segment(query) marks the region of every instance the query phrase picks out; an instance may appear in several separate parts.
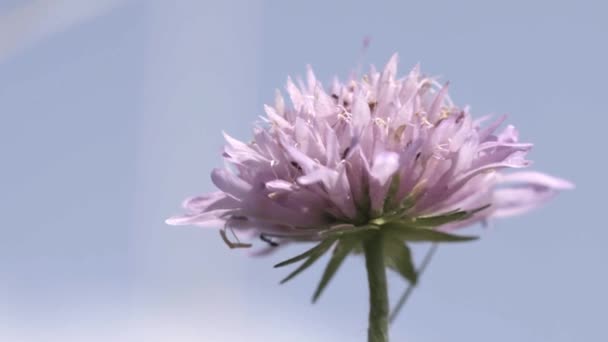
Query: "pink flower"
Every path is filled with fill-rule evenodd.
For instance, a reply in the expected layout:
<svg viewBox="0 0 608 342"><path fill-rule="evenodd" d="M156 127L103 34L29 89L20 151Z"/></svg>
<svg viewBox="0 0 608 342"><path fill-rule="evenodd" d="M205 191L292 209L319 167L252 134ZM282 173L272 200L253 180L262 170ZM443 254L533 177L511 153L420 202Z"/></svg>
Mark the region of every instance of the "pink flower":
<svg viewBox="0 0 608 342"><path fill-rule="evenodd" d="M351 79L344 83L334 80L331 86L324 88L309 68L306 82L299 81L297 86L288 78L287 86L291 107L278 92L274 106L265 106L266 116L254 129L253 141L245 143L224 134L227 143L223 155L227 165L212 171L211 178L219 191L187 199L183 204L188 213L166 220L171 225L194 225L229 229L238 235L261 236L267 241L317 241L336 232L356 231L360 228L380 229L394 223L415 227L430 227L443 232L493 218L520 214L535 208L550 199L560 190L573 188L570 182L541 173L532 171L504 172L510 169L522 169L531 165L526 156L533 144L519 142L517 130L511 125L497 129L505 120L504 116L488 123L488 117L473 120L467 107L457 107L448 94L448 86L422 75L417 65L405 77L397 78L397 55L393 55L381 73L373 68L359 79Z"/></svg>

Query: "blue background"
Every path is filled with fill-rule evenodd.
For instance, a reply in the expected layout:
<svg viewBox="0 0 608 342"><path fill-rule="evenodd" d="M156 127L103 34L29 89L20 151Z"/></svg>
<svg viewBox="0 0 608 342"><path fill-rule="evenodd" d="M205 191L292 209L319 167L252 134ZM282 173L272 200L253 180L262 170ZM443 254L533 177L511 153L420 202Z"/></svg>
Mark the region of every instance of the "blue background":
<svg viewBox="0 0 608 342"><path fill-rule="evenodd" d="M402 74L420 61L424 71L451 81L451 95L458 105L470 104L475 115L509 113L523 140L535 142L533 168L571 179L578 186L535 213L495 223L477 243L442 247L408 305L391 330L393 341L606 341L608 233L604 220L607 165L606 148L608 56L606 6L599 1L416 1L247 1L1 0L0 5L0 201L0 340L18 341L365 341L368 296L362 258L350 257L316 306L309 301L322 269L320 264L283 287L277 284L288 270L274 270L271 265L302 250L304 246L289 248L269 257L256 259L226 248L215 230L165 226L163 219L178 212L183 197L212 190L208 171L221 164L222 129L246 141L264 103L272 102L275 88L283 88L287 75L303 74L308 63L326 83L335 74L344 77L359 61L363 37L372 37L362 64L382 66L394 51L399 53ZM391 295L394 300L406 286L398 277L391 276Z"/></svg>

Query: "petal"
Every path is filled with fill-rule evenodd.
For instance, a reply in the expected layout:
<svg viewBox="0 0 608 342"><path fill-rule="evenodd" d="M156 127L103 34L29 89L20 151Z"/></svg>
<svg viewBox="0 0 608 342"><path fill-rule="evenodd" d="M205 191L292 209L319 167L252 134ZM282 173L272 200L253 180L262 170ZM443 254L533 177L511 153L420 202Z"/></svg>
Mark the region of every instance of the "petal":
<svg viewBox="0 0 608 342"><path fill-rule="evenodd" d="M311 66L309 65L307 65L307 83L309 91L312 92L315 88L317 84L317 80L315 76L314 72Z"/></svg>
<svg viewBox="0 0 608 342"><path fill-rule="evenodd" d="M439 116L441 111L441 107L444 103L444 101L448 92L448 89L449 83L446 83L441 89L436 96L427 114L430 121L434 123L435 122L439 119Z"/></svg>
<svg viewBox="0 0 608 342"><path fill-rule="evenodd" d="M252 185L248 183L228 170L226 169L219 169L217 168L212 171L211 176L212 182L221 190L227 194L237 199L240 199L246 196L252 189Z"/></svg>
<svg viewBox="0 0 608 342"><path fill-rule="evenodd" d="M561 190L571 189L575 187L571 182L538 172L533 172L520 172L504 175L500 179L499 184L507 184L508 187L495 189L493 204L495 208L494 217L505 217L522 214L538 207L552 198Z"/></svg>
<svg viewBox="0 0 608 342"><path fill-rule="evenodd" d="M371 115L369 106L366 100L362 95L358 95L355 99L352 108L352 122L351 120L352 128L352 134L354 139L359 139L364 129L369 123L371 119Z"/></svg>
<svg viewBox="0 0 608 342"><path fill-rule="evenodd" d="M397 171L399 167L399 154L392 152L384 152L377 155L374 160L370 170L369 169L370 176L369 193L371 204L371 208L374 213L380 213L383 209L389 186L389 181L391 178Z"/></svg>
<svg viewBox="0 0 608 342"><path fill-rule="evenodd" d="M310 173L314 171L319 165L319 164L298 149L292 146L283 139L282 140L282 146L286 153L288 158L290 158L293 166L293 163L299 167L306 173Z"/></svg>
<svg viewBox="0 0 608 342"><path fill-rule="evenodd" d="M296 189L297 187L296 185L290 182L283 180L277 179L275 180L269 181L265 183L266 188L271 191L291 191Z"/></svg>
<svg viewBox="0 0 608 342"><path fill-rule="evenodd" d="M443 196L434 203L429 203L428 208L424 208L425 214L427 210L431 213L440 212L445 212L457 209L471 209L481 207L492 202L491 197L494 190L493 190L498 178L500 175L496 173L486 173L479 174L470 180L462 187L456 191Z"/></svg>
<svg viewBox="0 0 608 342"><path fill-rule="evenodd" d="M308 227L317 228L325 224L326 220L321 211L303 210L306 209L305 203L299 203L299 207L286 207L273 200L263 193L251 192L242 202L241 209L243 213L234 213L237 215L241 214L248 217L254 217L258 220L273 223L289 225L301 227Z"/></svg>
<svg viewBox="0 0 608 342"><path fill-rule="evenodd" d="M330 167L334 167L338 163L341 156L339 149L339 142L335 131L328 125L326 127L325 147L327 155L327 159L326 166Z"/></svg>
<svg viewBox="0 0 608 342"><path fill-rule="evenodd" d="M243 142L232 137L225 132L223 131L222 133L226 141L231 148L241 150L251 150L250 146L249 146Z"/></svg>
<svg viewBox="0 0 608 342"><path fill-rule="evenodd" d="M480 117L474 120L473 121L473 127L479 131L480 131L481 127L482 124L491 118L492 115L489 115L489 114Z"/></svg>
<svg viewBox="0 0 608 342"><path fill-rule="evenodd" d="M216 210L214 211L206 212L199 214L191 214L175 216L168 219L165 222L170 225L195 225L203 227L212 228L220 228L224 226L225 220L220 217L230 213L230 210Z"/></svg>
<svg viewBox="0 0 608 342"><path fill-rule="evenodd" d="M491 143L480 145L477 150L479 157L473 161L473 167L479 167L483 165L496 163L507 162L510 160L519 160L525 156L532 148L534 144L529 144L507 143L497 142L495 146L491 147Z"/></svg>
<svg viewBox="0 0 608 342"><path fill-rule="evenodd" d="M420 74L420 64L416 64L412 69L408 75L402 86L399 96L403 106L409 104L410 102L418 92L418 81Z"/></svg>
<svg viewBox="0 0 608 342"><path fill-rule="evenodd" d="M507 115L502 115L488 126L479 132L479 141L486 141L503 122L507 119Z"/></svg>
<svg viewBox="0 0 608 342"><path fill-rule="evenodd" d="M510 143L498 141L489 141L479 144L478 151L479 152L494 148L507 147L519 150L526 151L530 150L534 145L531 143Z"/></svg>
<svg viewBox="0 0 608 342"><path fill-rule="evenodd" d="M308 185L320 182L324 185L328 196L331 201L342 213L345 217L354 218L356 215L356 209L352 197L350 186L343 163L339 168L339 170L335 170L323 167L320 168L311 173L298 178L298 183L304 185Z"/></svg>
<svg viewBox="0 0 608 342"><path fill-rule="evenodd" d="M224 149L225 153L230 162L238 164L243 164L245 165L249 162L269 162L268 159L263 156L257 151L252 148L248 145L232 137L225 132L223 132L224 137L227 143Z"/></svg>
<svg viewBox="0 0 608 342"><path fill-rule="evenodd" d="M294 83L290 77L288 77L287 84L286 88L291 100L295 110L298 111L303 107L304 101L303 97L300 91Z"/></svg>
<svg viewBox="0 0 608 342"><path fill-rule="evenodd" d="M558 190L563 190L572 189L576 186L574 184L566 180L545 174L540 172L528 171L524 171L520 172L516 172L508 174L502 176L501 181L503 183L528 183L531 185L541 186Z"/></svg>
<svg viewBox="0 0 608 342"><path fill-rule="evenodd" d="M522 214L537 208L552 198L557 195L557 191L545 189L541 191L532 187L524 187L522 188L513 188L499 189L494 192L493 205L495 210L492 216L495 217L508 217Z"/></svg>
<svg viewBox="0 0 608 342"><path fill-rule="evenodd" d="M205 208L221 199L226 197L224 193L220 191L214 192L198 196L195 196L187 198L182 202L182 207L185 209L196 211L204 210Z"/></svg>
<svg viewBox="0 0 608 342"><path fill-rule="evenodd" d="M321 85L317 85L314 91L314 96L315 100L314 105L314 113L317 118L323 118L326 120L330 120L334 121L335 115L337 110L336 106L331 97L326 94Z"/></svg>
<svg viewBox="0 0 608 342"><path fill-rule="evenodd" d="M389 80L394 79L397 72L398 58L398 54L394 53L386 64L381 76L383 82L384 81L385 82Z"/></svg>
<svg viewBox="0 0 608 342"><path fill-rule="evenodd" d="M518 141L518 138L519 134L516 128L512 125L508 125L497 137L499 141L507 142L511 142L514 143Z"/></svg>
<svg viewBox="0 0 608 342"><path fill-rule="evenodd" d="M450 186L449 195L457 191L474 177L484 172L489 172L507 168L523 168L528 166L532 163L524 158L526 152L517 151L502 161L473 167L473 168L457 176Z"/></svg>
<svg viewBox="0 0 608 342"><path fill-rule="evenodd" d="M284 100L281 94L280 90L276 89L275 94L275 103L274 107L276 111L276 113L282 116L285 114L285 105Z"/></svg>
<svg viewBox="0 0 608 342"><path fill-rule="evenodd" d="M278 126L282 129L289 129L292 127L287 120L286 120L277 113L274 108L271 107L267 105L264 105L264 108L269 120Z"/></svg>
<svg viewBox="0 0 608 342"><path fill-rule="evenodd" d="M399 155L394 152L383 152L376 156L371 167L370 174L372 178L379 182L382 185L386 184L389 180L399 168Z"/></svg>
<svg viewBox="0 0 608 342"><path fill-rule="evenodd" d="M336 205L345 215L347 217L353 219L357 216L357 210L353 198L352 192L344 164L341 164L338 170L338 175L334 189L330 193L330 198Z"/></svg>
<svg viewBox="0 0 608 342"><path fill-rule="evenodd" d="M295 139L299 150L310 158L321 160L326 160L326 153L324 147L320 144L316 134L316 130L307 123L302 117L297 117L295 121L294 130L295 135Z"/></svg>
<svg viewBox="0 0 608 342"><path fill-rule="evenodd" d="M194 213L199 213L203 211L209 211L219 209L233 209L238 205L238 201L232 198L227 196L224 192L219 191L200 196L196 196L188 198L182 202L182 207Z"/></svg>
<svg viewBox="0 0 608 342"><path fill-rule="evenodd" d="M332 188L335 186L338 176L338 172L328 168L322 167L313 171L302 176L297 179L299 184L303 185L307 185L314 184L320 182L324 184L328 188Z"/></svg>

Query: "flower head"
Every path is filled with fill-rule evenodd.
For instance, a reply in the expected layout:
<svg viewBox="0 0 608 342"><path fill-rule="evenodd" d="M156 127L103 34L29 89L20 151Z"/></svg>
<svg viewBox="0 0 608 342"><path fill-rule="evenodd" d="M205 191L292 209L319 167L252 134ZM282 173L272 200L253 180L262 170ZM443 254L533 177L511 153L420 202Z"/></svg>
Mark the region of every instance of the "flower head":
<svg viewBox="0 0 608 342"><path fill-rule="evenodd" d="M344 83L334 80L330 87L324 88L309 67L306 82L287 80L287 90L292 106L287 105L278 91L274 106L265 106L266 115L254 129L253 141L245 143L224 134L227 143L223 155L227 166L212 170L211 179L220 191L187 199L183 204L187 214L167 219L168 224L227 228L239 235L261 236L268 242L303 240L308 241L321 240L333 232L357 231L357 227L377 228L392 222L406 222L411 226L421 225L445 231L492 218L520 214L536 207L551 198L560 190L573 187L569 182L544 174L530 171L506 173L506 169L521 169L531 165L526 156L533 144L519 142L517 129L510 125L499 131L505 115L490 122L488 116L473 120L467 107L457 107L448 94L448 84L440 85L435 79L422 75L417 65L405 77L397 78L397 56L393 55L381 73L373 68L359 79L353 78Z"/></svg>
<svg viewBox="0 0 608 342"><path fill-rule="evenodd" d="M476 238L452 234L451 230L493 218L520 214L537 207L551 198L560 190L574 187L571 183L539 172L506 170L527 168L531 163L525 158L533 144L519 142L517 130L511 125L499 130L506 116L491 121L486 117L474 120L467 107L461 108L454 104L448 94L448 86L421 74L417 65L405 77L397 78L397 56L393 55L381 73L373 68L360 78L353 77L343 84L336 79L330 87L324 88L309 68L306 82L298 81L298 86L288 79L287 88L291 107L278 92L274 106L265 106L266 115L254 129L253 141L245 143L224 134L227 143L223 155L227 166L212 170L211 179L220 191L187 199L183 204L188 213L167 220L168 224L222 227L221 236L230 247L249 247L250 243L240 243L239 236L258 236L270 245L270 251L280 243L296 241L313 241L318 243L307 251L274 266L279 267L302 261L282 282L288 281L314 263L330 248L334 249L313 297L313 301L318 298L345 258L353 252L364 252L370 292L369 341L388 341L388 296L385 268L391 268L414 285L424 268L416 269L408 246L410 242L442 242L467 241ZM392 316L398 313L404 300L400 300ZM226 232L233 234L232 242Z"/></svg>

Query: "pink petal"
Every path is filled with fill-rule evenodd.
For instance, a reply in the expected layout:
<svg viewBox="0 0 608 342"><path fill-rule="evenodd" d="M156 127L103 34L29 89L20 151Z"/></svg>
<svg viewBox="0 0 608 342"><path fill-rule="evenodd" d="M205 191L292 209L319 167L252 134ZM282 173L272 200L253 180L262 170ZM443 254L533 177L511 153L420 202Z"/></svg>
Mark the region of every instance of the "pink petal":
<svg viewBox="0 0 608 342"><path fill-rule="evenodd" d="M521 171L503 175L501 182L504 183L527 183L531 185L541 186L558 190L563 190L572 189L576 186L574 184L566 180L549 175L544 173L532 171Z"/></svg>
<svg viewBox="0 0 608 342"><path fill-rule="evenodd" d="M372 177L382 185L386 184L391 177L395 174L399 167L399 155L394 152L384 152L377 155L374 160L371 167L370 174Z"/></svg>
<svg viewBox="0 0 608 342"><path fill-rule="evenodd" d="M251 191L252 187L251 185L228 170L226 169L219 169L217 168L212 171L211 176L212 182L221 190L235 198L239 199L244 197Z"/></svg>

